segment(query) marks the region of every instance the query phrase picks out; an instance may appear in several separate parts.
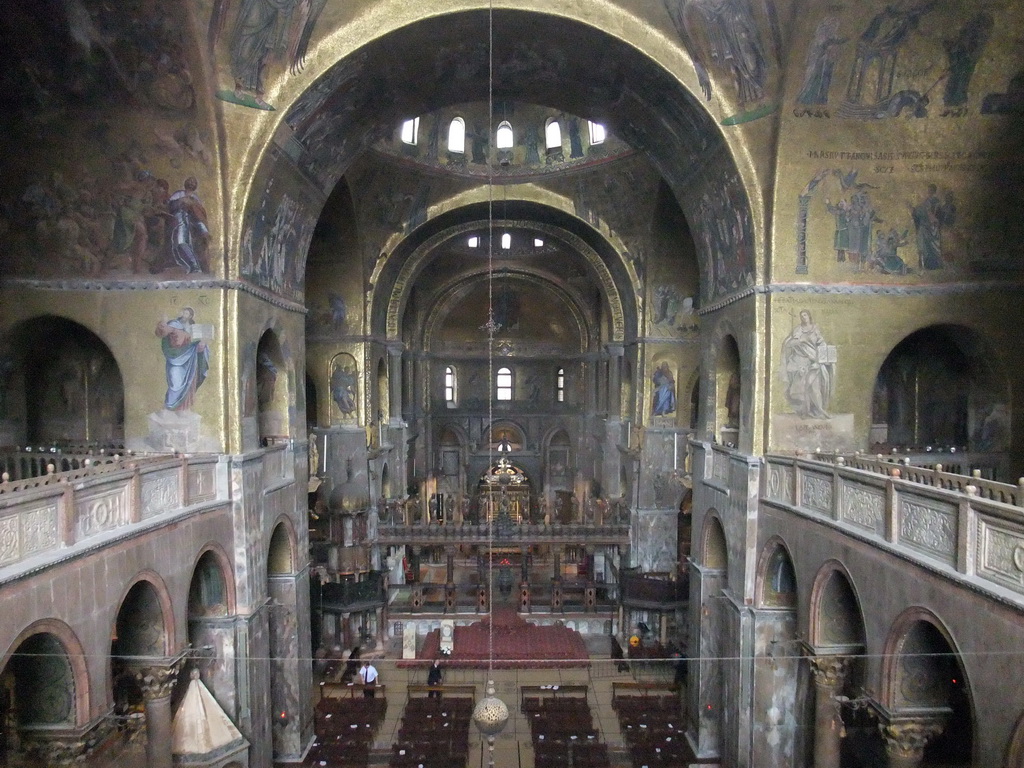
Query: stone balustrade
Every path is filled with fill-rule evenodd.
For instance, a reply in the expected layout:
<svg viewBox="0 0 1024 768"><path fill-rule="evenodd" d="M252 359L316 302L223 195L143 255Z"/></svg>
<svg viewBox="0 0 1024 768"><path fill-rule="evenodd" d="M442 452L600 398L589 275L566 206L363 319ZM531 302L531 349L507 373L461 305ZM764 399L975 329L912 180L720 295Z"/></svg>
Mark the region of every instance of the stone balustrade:
<svg viewBox="0 0 1024 768"><path fill-rule="evenodd" d="M379 525L377 543L395 545L414 543L427 545L459 542L472 543L486 543L490 540L497 542L517 542L526 545L532 543L583 543L597 545L626 545L629 538L629 525L594 525L580 524L568 525L520 524L499 532L498 526L478 525L465 523L438 525Z"/></svg>
<svg viewBox="0 0 1024 768"><path fill-rule="evenodd" d="M907 466L879 459L837 457L832 461L768 455L764 460L760 493L762 503L787 508L796 513L822 519L849 534L872 543L1020 605L1024 605L1024 514L1021 510L1021 488L948 473L941 470Z"/></svg>
<svg viewBox="0 0 1024 768"><path fill-rule="evenodd" d="M57 471L56 463L43 475L16 480L0 481L0 577L17 575L21 567L35 567L68 554L69 550L86 547L96 539L205 504L228 499L227 483L220 478L218 456L154 456L100 457L101 461L66 471Z"/></svg>
<svg viewBox="0 0 1024 768"><path fill-rule="evenodd" d="M925 454L906 456L895 455L831 454L815 454L815 460L831 463L839 462L851 467L888 476L894 468L899 470L902 479L938 488L964 492L968 485L973 486L977 495L989 499L1017 506L1024 506L1024 478L1019 479L1015 486L984 478L981 469L969 470L969 474L957 470L978 466L989 466L994 462L986 458L988 454L946 454L941 456ZM935 461L936 457L943 461Z"/></svg>

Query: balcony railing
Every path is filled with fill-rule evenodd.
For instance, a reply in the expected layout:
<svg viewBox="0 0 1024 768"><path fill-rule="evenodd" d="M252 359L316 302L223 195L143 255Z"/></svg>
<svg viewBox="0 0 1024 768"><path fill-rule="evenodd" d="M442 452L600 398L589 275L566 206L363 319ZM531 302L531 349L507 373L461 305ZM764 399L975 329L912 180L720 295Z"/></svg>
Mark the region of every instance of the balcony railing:
<svg viewBox="0 0 1024 768"><path fill-rule="evenodd" d="M761 478L762 503L777 505L822 520L835 527L961 581L983 588L1019 605L1024 605L1024 513L1021 509L1024 494L1021 487L924 468L903 465L879 459L837 457L829 461L767 455ZM716 448L715 465L721 459Z"/></svg>
<svg viewBox="0 0 1024 768"><path fill-rule="evenodd" d="M354 607L383 604L386 598L382 574L378 572L371 572L365 580L360 581L326 582L321 585L321 604L323 608L333 610L350 610Z"/></svg>
<svg viewBox="0 0 1024 768"><path fill-rule="evenodd" d="M226 495L226 484L217 482L218 457L214 456L198 457L171 456L149 457L115 457L97 465L92 463L69 471L52 471L44 475L0 482L0 569L5 570L29 558L37 558L82 544L102 535L205 502L213 502Z"/></svg>
<svg viewBox="0 0 1024 768"><path fill-rule="evenodd" d="M525 544L536 542L552 543L566 541L593 544L622 544L628 542L630 528L628 524L600 525L574 524L570 525L520 524L505 528L494 526L464 523L440 525L378 525L378 543L395 545L411 543L426 544L460 543L515 542Z"/></svg>

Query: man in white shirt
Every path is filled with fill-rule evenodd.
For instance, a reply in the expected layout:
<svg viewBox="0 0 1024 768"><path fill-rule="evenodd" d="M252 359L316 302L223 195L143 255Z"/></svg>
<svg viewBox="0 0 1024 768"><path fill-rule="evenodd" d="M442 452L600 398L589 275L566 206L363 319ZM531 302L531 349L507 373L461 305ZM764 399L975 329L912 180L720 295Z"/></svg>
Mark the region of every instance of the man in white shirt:
<svg viewBox="0 0 1024 768"><path fill-rule="evenodd" d="M365 660L359 672L359 681L364 687L364 697L369 698L373 698L375 694L375 689L379 675L375 667L371 664L369 660Z"/></svg>

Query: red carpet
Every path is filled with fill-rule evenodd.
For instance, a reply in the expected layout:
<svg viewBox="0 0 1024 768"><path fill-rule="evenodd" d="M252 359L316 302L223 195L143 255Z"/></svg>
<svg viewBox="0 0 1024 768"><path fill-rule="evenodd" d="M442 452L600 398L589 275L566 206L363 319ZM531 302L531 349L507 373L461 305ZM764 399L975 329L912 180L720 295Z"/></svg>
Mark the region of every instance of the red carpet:
<svg viewBox="0 0 1024 768"><path fill-rule="evenodd" d="M487 668L490 621L493 621L493 668L524 668L575 667L589 665L589 657L584 640L578 632L562 626L539 626L522 620L512 608L495 606L492 616L469 626L456 626L454 632L454 653L444 661L445 666L480 668ZM441 656L439 652L440 638L439 630L434 630L427 635L416 662L406 661L405 665L414 666Z"/></svg>

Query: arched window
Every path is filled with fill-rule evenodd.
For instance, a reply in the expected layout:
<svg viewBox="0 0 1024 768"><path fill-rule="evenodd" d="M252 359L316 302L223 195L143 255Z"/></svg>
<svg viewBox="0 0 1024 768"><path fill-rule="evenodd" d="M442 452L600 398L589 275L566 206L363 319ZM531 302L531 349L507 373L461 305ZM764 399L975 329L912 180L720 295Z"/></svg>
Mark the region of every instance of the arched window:
<svg viewBox="0 0 1024 768"><path fill-rule="evenodd" d="M606 128L601 124L590 121L588 120L590 144L593 145L600 144L604 142L606 138Z"/></svg>
<svg viewBox="0 0 1024 768"><path fill-rule="evenodd" d="M418 137L419 117L404 121L401 128L401 138L402 142L412 145L417 144Z"/></svg>
<svg viewBox="0 0 1024 768"><path fill-rule="evenodd" d="M507 121L503 121L497 128L496 139L496 145L497 149L511 149L514 145L512 125Z"/></svg>
<svg viewBox="0 0 1024 768"><path fill-rule="evenodd" d="M500 401L511 401L513 390L513 374L511 368L503 367L498 369L495 382L496 395L496 399Z"/></svg>
<svg viewBox="0 0 1024 768"><path fill-rule="evenodd" d="M479 247L480 243L480 236L472 236L468 238L468 247L475 248Z"/></svg>
<svg viewBox="0 0 1024 768"><path fill-rule="evenodd" d="M545 145L547 150L560 150L562 147L560 127L559 121L555 118L549 118L546 123L545 128Z"/></svg>
<svg viewBox="0 0 1024 768"><path fill-rule="evenodd" d="M448 137L448 152L463 154L465 151L465 121L460 117L456 117L450 122Z"/></svg>
<svg viewBox="0 0 1024 768"><path fill-rule="evenodd" d="M511 248L511 233L503 233L501 239L501 249L507 250Z"/></svg>
<svg viewBox="0 0 1024 768"><path fill-rule="evenodd" d="M565 402L565 368L559 367L556 373L556 398L557 402Z"/></svg>
<svg viewBox="0 0 1024 768"><path fill-rule="evenodd" d="M456 401L456 378L455 369L451 366L446 366L444 376L444 394L445 402L450 405L454 405Z"/></svg>

